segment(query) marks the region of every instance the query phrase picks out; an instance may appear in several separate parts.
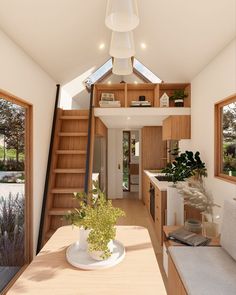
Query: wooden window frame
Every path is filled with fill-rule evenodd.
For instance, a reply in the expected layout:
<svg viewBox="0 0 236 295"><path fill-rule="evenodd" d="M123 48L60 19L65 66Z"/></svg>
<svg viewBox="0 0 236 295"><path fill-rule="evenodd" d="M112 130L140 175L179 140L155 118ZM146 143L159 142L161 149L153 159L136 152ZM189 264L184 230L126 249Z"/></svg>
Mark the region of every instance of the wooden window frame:
<svg viewBox="0 0 236 295"><path fill-rule="evenodd" d="M215 177L235 184L236 182L236 177L234 176L230 176L222 173L222 156L223 152L222 147L222 108L227 105L231 103L236 102L236 93L220 101L215 104Z"/></svg>
<svg viewBox="0 0 236 295"><path fill-rule="evenodd" d="M26 217L25 222L25 256L26 262L3 290L1 294L6 294L18 278L26 268L32 260L33 256L33 225L32 227L33 219L33 108L32 104L5 91L0 88L0 97L14 104L16 104L25 108L26 115L25 126L25 213Z"/></svg>

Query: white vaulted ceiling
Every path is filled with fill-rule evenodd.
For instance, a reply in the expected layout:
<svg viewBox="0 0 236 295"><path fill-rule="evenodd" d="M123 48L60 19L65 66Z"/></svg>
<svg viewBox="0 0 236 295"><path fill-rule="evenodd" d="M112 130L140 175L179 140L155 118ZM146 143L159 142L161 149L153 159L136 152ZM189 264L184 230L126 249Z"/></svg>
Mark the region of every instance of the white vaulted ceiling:
<svg viewBox="0 0 236 295"><path fill-rule="evenodd" d="M0 28L12 39L46 71L56 80L63 84L77 77L90 70L97 68L109 58L108 51L111 33L104 24L106 0L0 0ZM189 81L207 65L236 35L236 0L138 0L140 16L140 24L135 31L136 57L162 79L167 82L176 82ZM106 45L104 50L99 50L99 46L103 41ZM146 43L147 47L144 51L140 46L142 42Z"/></svg>

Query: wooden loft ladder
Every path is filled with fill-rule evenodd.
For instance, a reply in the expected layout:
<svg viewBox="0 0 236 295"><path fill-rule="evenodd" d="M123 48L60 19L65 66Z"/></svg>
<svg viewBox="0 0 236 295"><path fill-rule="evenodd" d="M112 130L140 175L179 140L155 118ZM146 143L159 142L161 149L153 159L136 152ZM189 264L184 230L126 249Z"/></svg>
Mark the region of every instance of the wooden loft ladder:
<svg viewBox="0 0 236 295"><path fill-rule="evenodd" d="M73 193L87 191L91 187L92 179L93 146L94 138L94 118L91 104L90 110L64 110L57 108L55 116L54 134L51 149L51 160L49 159L48 181L45 186L44 201L41 219L38 246L38 252L45 243L57 229L67 223L63 217L69 210L72 210L79 205L73 197Z"/></svg>

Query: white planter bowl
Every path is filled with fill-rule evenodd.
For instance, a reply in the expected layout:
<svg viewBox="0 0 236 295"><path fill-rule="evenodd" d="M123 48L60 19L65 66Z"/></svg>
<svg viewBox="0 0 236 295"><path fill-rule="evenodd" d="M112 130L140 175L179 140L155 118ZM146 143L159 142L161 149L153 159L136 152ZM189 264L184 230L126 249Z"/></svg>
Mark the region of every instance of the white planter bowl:
<svg viewBox="0 0 236 295"><path fill-rule="evenodd" d="M88 244L87 239L90 232L90 230L86 229L85 229L82 227L80 227L79 230L79 249L83 251L87 250L88 246Z"/></svg>
<svg viewBox="0 0 236 295"><path fill-rule="evenodd" d="M100 261L105 260L107 259L104 259L100 256L102 256L104 252L102 251L88 251L90 250L87 251L90 257L95 260ZM113 243L113 240L111 240L108 244L108 248L112 254L113 251L114 245Z"/></svg>

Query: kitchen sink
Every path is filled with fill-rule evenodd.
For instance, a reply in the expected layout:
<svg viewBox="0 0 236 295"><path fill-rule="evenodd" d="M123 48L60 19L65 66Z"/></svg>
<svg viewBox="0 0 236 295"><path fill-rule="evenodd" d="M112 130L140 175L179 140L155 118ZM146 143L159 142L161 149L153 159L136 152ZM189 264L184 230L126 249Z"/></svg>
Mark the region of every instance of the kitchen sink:
<svg viewBox="0 0 236 295"><path fill-rule="evenodd" d="M155 176L156 179L160 181L172 181L172 178L170 176L162 175L158 175L160 176Z"/></svg>

